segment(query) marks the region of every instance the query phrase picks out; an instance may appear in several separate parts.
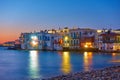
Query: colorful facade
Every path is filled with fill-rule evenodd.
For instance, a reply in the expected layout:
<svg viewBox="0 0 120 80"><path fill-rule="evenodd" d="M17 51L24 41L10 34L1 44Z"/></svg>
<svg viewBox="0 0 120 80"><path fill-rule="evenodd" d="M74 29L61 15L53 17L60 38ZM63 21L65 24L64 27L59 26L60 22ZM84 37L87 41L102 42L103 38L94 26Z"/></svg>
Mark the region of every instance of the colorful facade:
<svg viewBox="0 0 120 80"><path fill-rule="evenodd" d="M99 35L98 42L98 46L99 50L112 51L116 51L120 50L120 34L119 33L111 32L109 29L107 32L103 32Z"/></svg>
<svg viewBox="0 0 120 80"><path fill-rule="evenodd" d="M56 33L55 35L54 33L54 50L63 50L63 39L61 34Z"/></svg>
<svg viewBox="0 0 120 80"><path fill-rule="evenodd" d="M66 27L67 28L56 30L49 30L37 32L29 33L21 33L21 35L19 39L20 39L21 44L21 48L24 49L34 49L45 50L43 49L48 50L55 50L72 49L77 49L79 50L85 48L85 49L90 48L88 49L94 48L98 48L100 50L107 50L111 51L120 50L120 31L114 31L116 30L111 31L107 30L99 30L84 28L78 28L70 29Z"/></svg>
<svg viewBox="0 0 120 80"><path fill-rule="evenodd" d="M71 49L75 49L86 48L94 48L95 44L95 42L96 30L90 29L83 29L77 28L79 29L71 29L70 32L70 39L71 37L70 45Z"/></svg>

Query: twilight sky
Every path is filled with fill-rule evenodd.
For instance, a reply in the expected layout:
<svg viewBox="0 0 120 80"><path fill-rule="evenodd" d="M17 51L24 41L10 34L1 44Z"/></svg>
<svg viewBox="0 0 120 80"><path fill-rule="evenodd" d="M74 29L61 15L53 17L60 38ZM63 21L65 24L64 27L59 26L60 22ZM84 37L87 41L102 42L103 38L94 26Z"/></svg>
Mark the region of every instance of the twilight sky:
<svg viewBox="0 0 120 80"><path fill-rule="evenodd" d="M53 28L58 29L59 27L64 28L62 27L67 27L71 28L75 26L76 27L84 28L85 27L93 28L97 29L108 28L117 29L119 28L120 30L120 0L0 0L0 43L4 42L5 41L13 40L17 39L20 33L23 32L30 32L35 30L38 31L42 29L51 29Z"/></svg>

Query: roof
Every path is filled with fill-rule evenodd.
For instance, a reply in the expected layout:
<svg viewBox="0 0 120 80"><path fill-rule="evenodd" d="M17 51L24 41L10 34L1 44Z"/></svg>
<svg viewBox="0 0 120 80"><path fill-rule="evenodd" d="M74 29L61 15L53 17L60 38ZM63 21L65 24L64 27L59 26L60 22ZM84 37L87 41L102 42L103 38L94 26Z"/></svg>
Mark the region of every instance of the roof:
<svg viewBox="0 0 120 80"><path fill-rule="evenodd" d="M74 29L70 29L70 31L97 31L95 29L85 28L78 28Z"/></svg>
<svg viewBox="0 0 120 80"><path fill-rule="evenodd" d="M111 32L110 33L106 32L99 35L102 36L118 36L119 35L120 37L120 34Z"/></svg>

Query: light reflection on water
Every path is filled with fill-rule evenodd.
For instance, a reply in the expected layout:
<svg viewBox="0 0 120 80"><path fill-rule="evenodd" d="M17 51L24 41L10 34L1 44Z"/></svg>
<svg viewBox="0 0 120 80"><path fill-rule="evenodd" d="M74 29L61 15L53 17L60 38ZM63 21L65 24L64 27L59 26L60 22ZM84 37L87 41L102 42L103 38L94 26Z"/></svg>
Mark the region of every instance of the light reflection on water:
<svg viewBox="0 0 120 80"><path fill-rule="evenodd" d="M62 57L62 65L61 69L64 74L67 74L71 72L71 68L70 57L70 53L68 52L63 52Z"/></svg>
<svg viewBox="0 0 120 80"><path fill-rule="evenodd" d="M83 57L84 61L83 64L84 62L84 71L88 71L91 70L92 63L92 59L93 57L92 52L84 52L84 59Z"/></svg>
<svg viewBox="0 0 120 80"><path fill-rule="evenodd" d="M72 72L87 71L93 69L97 69L106 67L110 66L119 65L120 63L120 53L104 53L86 52L82 53L82 52L69 52L60 51L62 52L54 51L56 52L50 51L39 51L39 52L34 50L30 51L26 51L10 50L2 50L4 49L0 50L0 80L4 80L7 78L7 80L23 80L24 78L27 79L32 80L39 79L37 80L44 78L48 78L52 76L58 76L56 75L66 74ZM9 72L9 75L7 75L8 74ZM6 74L7 76L6 78Z"/></svg>
<svg viewBox="0 0 120 80"><path fill-rule="evenodd" d="M40 65L38 61L38 51L32 50L34 51L30 51L29 57L30 55L29 60L29 69L30 77L33 78L40 78L39 71L40 71L39 67L40 69Z"/></svg>
<svg viewBox="0 0 120 80"><path fill-rule="evenodd" d="M120 59L117 59L118 56L120 56L119 52L118 54L114 53L112 53L112 60L110 62L116 63L120 63Z"/></svg>
<svg viewBox="0 0 120 80"><path fill-rule="evenodd" d="M116 58L116 54L114 53L112 53L112 60L115 60Z"/></svg>

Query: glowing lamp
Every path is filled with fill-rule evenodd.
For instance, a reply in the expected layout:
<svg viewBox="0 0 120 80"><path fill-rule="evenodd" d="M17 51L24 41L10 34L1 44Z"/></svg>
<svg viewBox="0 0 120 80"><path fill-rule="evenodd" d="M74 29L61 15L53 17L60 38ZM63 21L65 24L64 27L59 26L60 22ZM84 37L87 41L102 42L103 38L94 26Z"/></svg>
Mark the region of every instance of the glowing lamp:
<svg viewBox="0 0 120 80"><path fill-rule="evenodd" d="M88 48L88 45L83 46L86 48Z"/></svg>
<svg viewBox="0 0 120 80"><path fill-rule="evenodd" d="M68 37L66 35L65 40L68 40Z"/></svg>
<svg viewBox="0 0 120 80"><path fill-rule="evenodd" d="M38 39L37 36L31 36L32 41L33 40L37 40Z"/></svg>
<svg viewBox="0 0 120 80"><path fill-rule="evenodd" d="M32 45L34 46L38 44L37 43L36 41L32 41Z"/></svg>

